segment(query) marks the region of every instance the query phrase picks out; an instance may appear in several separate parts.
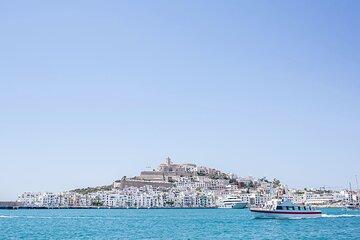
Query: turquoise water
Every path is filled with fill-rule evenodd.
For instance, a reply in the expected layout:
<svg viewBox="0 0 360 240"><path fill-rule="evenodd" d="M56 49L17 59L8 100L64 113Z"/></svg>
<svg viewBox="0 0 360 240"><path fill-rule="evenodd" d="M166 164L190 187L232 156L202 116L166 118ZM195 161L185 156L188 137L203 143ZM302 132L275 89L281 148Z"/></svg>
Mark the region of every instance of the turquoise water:
<svg viewBox="0 0 360 240"><path fill-rule="evenodd" d="M360 239L360 211L341 209L323 209L324 214L322 218L314 219L268 220L254 219L248 209L114 209L89 209L85 210L55 209L53 210L0 210L0 239L238 239L242 238L251 239Z"/></svg>

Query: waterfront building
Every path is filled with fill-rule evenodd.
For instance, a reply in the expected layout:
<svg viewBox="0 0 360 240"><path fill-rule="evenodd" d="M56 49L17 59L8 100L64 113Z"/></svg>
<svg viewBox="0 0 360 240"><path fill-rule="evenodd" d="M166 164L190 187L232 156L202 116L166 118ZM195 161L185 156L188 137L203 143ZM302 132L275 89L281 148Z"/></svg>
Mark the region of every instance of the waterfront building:
<svg viewBox="0 0 360 240"><path fill-rule="evenodd" d="M90 188L58 193L45 192L41 193L37 193L25 192L18 197L18 201L22 206L29 207L46 207L50 208L59 207L98 207L121 208L151 208L174 207L215 207L220 205L220 200L233 195L250 206L263 204L269 200L270 194L269 190L271 183L265 178L260 179L253 177L237 177L233 174L225 174L218 170L190 163L181 164L173 163L169 157L158 168L151 171L145 171L141 172L140 176L129 178L124 177L120 180L115 180L111 188ZM328 192L313 190L302 191L294 190L289 190L286 185L280 184L279 181L273 189L274 194L279 197L286 197L293 202L302 203L310 203L316 205L324 205L348 201L359 202L360 195L353 191Z"/></svg>

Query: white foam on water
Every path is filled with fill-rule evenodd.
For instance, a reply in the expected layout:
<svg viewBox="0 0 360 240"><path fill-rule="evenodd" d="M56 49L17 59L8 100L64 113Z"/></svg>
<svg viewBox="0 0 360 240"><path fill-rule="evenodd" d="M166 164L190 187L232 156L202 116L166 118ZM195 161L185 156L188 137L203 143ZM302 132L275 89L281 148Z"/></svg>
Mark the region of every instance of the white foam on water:
<svg viewBox="0 0 360 240"><path fill-rule="evenodd" d="M0 218L18 218L21 216L12 216L0 215Z"/></svg>
<svg viewBox="0 0 360 240"><path fill-rule="evenodd" d="M0 218L38 218L34 216L21 216L7 215L0 215Z"/></svg>
<svg viewBox="0 0 360 240"><path fill-rule="evenodd" d="M322 217L327 218L334 218L349 217L360 217L360 213L359 215L355 214L341 214L337 215L329 214L322 214Z"/></svg>
<svg viewBox="0 0 360 240"><path fill-rule="evenodd" d="M287 219L294 220L298 220L305 219L307 218L299 217L291 217Z"/></svg>

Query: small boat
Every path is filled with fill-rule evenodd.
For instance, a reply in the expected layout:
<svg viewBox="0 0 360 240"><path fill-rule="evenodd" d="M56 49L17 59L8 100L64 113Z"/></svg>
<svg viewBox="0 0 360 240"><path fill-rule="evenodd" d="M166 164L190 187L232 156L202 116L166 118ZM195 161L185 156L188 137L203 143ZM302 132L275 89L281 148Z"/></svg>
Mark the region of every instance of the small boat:
<svg viewBox="0 0 360 240"><path fill-rule="evenodd" d="M351 202L352 203L348 203L345 207L348 209L353 210L360 210L360 204L359 203L355 203Z"/></svg>
<svg viewBox="0 0 360 240"><path fill-rule="evenodd" d="M286 199L273 199L267 203L264 207L256 208L250 208L250 211L255 214L255 218L267 219L270 218L286 219L293 218L316 218L322 216L322 212L308 205L300 205L292 202L285 198Z"/></svg>
<svg viewBox="0 0 360 240"><path fill-rule="evenodd" d="M245 208L247 206L247 202L243 201L239 198L235 196L229 196L225 198L220 202L219 208L226 208L241 209Z"/></svg>
<svg viewBox="0 0 360 240"><path fill-rule="evenodd" d="M349 183L350 189L349 193L348 191L349 196L348 199L349 197L348 203L344 206L348 209L353 210L360 210L360 203L358 202L354 202L353 198L353 194L354 194L351 187L351 183Z"/></svg>

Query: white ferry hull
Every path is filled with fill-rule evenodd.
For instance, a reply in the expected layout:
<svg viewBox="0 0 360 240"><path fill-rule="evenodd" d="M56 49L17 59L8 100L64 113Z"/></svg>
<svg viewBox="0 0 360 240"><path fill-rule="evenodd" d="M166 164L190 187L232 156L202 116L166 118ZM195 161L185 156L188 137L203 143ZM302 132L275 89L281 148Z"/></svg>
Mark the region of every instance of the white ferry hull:
<svg viewBox="0 0 360 240"><path fill-rule="evenodd" d="M322 212L320 211L297 212L288 212L282 211L284 212L277 211L259 210L255 209L251 209L256 219L278 219L307 218L318 218L322 216Z"/></svg>

